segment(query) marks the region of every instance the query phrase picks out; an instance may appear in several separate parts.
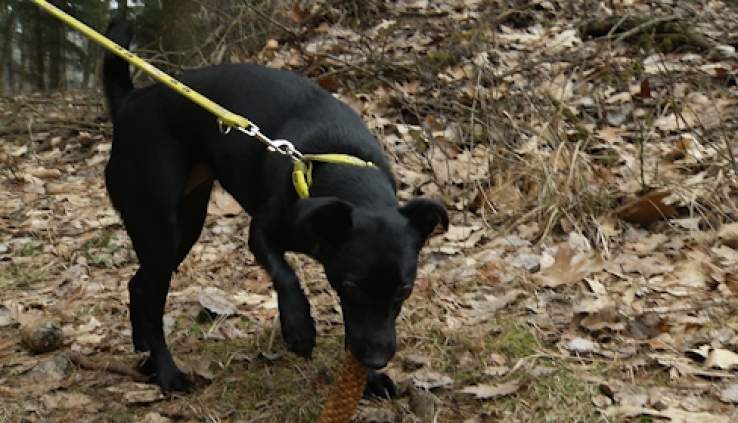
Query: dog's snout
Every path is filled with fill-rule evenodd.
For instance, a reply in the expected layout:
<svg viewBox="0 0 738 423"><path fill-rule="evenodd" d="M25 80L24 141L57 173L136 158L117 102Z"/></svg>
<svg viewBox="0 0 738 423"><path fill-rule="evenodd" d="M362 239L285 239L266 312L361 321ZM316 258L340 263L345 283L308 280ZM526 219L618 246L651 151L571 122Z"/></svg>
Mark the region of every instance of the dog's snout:
<svg viewBox="0 0 738 423"><path fill-rule="evenodd" d="M362 364L368 368L376 370L384 368L388 364L388 360L378 356L374 356L370 357L366 357L362 360Z"/></svg>
<svg viewBox="0 0 738 423"><path fill-rule="evenodd" d="M388 363L394 355L396 351L396 342L387 341L389 342L381 342L351 343L350 348L355 356L362 364L371 369L377 370L386 367Z"/></svg>

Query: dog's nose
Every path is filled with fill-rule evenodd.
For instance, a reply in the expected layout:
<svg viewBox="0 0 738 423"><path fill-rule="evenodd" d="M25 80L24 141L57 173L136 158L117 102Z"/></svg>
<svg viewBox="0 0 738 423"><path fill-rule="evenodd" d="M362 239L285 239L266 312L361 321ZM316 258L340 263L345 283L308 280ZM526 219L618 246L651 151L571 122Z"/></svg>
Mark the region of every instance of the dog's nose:
<svg viewBox="0 0 738 423"><path fill-rule="evenodd" d="M377 370L383 368L388 364L389 360L388 358L385 358L379 355L372 355L368 356L365 356L360 359L363 365L371 369Z"/></svg>
<svg viewBox="0 0 738 423"><path fill-rule="evenodd" d="M374 343L370 344L366 343L357 343L350 346L353 354L362 364L371 369L377 370L386 367L391 358L393 357L396 351L396 344L391 342L385 343Z"/></svg>

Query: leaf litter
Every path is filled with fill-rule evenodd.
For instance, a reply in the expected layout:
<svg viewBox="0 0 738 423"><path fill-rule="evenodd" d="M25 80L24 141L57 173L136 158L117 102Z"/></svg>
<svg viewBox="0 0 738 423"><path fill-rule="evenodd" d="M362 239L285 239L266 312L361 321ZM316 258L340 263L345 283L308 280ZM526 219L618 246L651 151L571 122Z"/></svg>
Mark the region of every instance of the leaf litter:
<svg viewBox="0 0 738 423"><path fill-rule="evenodd" d="M631 421L635 419L720 422L736 421L737 318L738 220L735 154L736 82L733 62L736 9L725 2L587 2L415 1L387 3L384 17L368 26L352 25L345 3L335 0L285 6L285 24L304 31L302 48L273 40L248 60L304 73L359 110L392 157L402 200L419 194L442 199L451 213L451 231L434 236L422 254L416 287L398 321L399 352L386 371L398 382L410 383L400 400L362 400L355 421ZM275 294L247 248L248 218L223 190L214 191L202 237L174 277L164 325L175 355L199 385L194 396L166 397L156 387L103 369L91 370L70 362L64 351L73 351L98 364L111 362L133 368L142 357L131 349L126 283L136 269L135 254L105 193L102 173L110 148L110 123L68 129L63 120L105 116L100 97L88 91L6 96L0 100L0 414L7 421L97 421L116 418L122 421L310 421L317 415L341 360L342 328L339 303L314 260L293 254L289 258L308 290L320 335L315 360L305 363L286 353L279 336ZM715 48L671 40L612 27L602 35L585 35L577 29L584 20L597 22L636 16L688 24ZM20 341L20 326L43 321L58 323L65 337L61 350L33 355ZM29 133L29 121L42 126Z"/></svg>

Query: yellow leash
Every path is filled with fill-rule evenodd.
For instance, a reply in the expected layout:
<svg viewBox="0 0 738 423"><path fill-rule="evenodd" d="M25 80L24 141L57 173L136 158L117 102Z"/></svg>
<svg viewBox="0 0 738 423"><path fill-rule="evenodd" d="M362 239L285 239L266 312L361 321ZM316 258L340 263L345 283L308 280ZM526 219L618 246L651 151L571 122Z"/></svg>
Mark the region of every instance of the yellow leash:
<svg viewBox="0 0 738 423"><path fill-rule="evenodd" d="M43 0L29 0L56 17L130 63L139 68L158 81L166 85L217 116L224 125L237 128L248 128L253 125L249 120L231 112L198 93L176 79L166 74L160 70L104 36L90 27L74 18L47 1Z"/></svg>
<svg viewBox="0 0 738 423"><path fill-rule="evenodd" d="M293 184L300 198L309 198L309 189L312 184L312 162L317 161L326 163L343 164L347 164L362 167L378 168L371 162L363 160L353 156L342 154L304 154L300 161L295 161L292 174Z"/></svg>
<svg viewBox="0 0 738 423"><path fill-rule="evenodd" d="M43 0L29 0L104 47L145 72L152 77L202 107L216 116L220 124L229 127L223 132L227 133L230 128L234 128L265 143L270 151L289 157L294 163L292 178L296 191L301 198L309 198L309 189L312 183L312 161L377 168L376 165L353 156L342 154L314 154L304 155L297 151L292 143L286 140L272 140L260 132L258 127L247 119L224 108L176 79L166 74L162 71L78 20L74 18L47 1Z"/></svg>

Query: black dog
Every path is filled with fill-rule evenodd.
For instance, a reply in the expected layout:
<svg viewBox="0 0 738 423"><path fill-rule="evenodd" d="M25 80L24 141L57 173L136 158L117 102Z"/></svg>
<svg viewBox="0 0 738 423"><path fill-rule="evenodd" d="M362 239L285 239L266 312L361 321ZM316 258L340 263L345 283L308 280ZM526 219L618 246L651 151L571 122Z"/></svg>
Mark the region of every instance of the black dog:
<svg viewBox="0 0 738 423"><path fill-rule="evenodd" d="M290 351L310 358L317 336L307 300L294 271L284 260L285 251L303 252L316 258L324 267L329 283L339 293L344 317L347 348L370 370L367 394L394 395L396 387L388 377L373 370L383 368L396 352L395 320L415 281L418 252L438 224L448 228L447 212L437 200L414 199L399 207L393 177L382 149L355 112L315 84L291 72L244 64L213 66L184 74L181 81L224 107L259 124L264 134L276 139L289 139L301 153L343 153L374 163L377 167L363 167L346 164L315 163L310 198L300 199L291 181L292 163L288 158L268 151L262 143L241 133L221 134L215 116L161 84L134 90L127 63L108 51L104 61L104 88L114 125L114 144L105 175L111 202L120 213L141 265L129 285L134 348L151 353L142 370L155 374L163 391L192 391L193 384L176 366L163 336L162 317L172 274L201 234L213 180L217 180L252 216L249 240L250 250L272 279L278 298L282 334ZM108 29L107 37L126 47L133 36L125 21L114 21Z"/></svg>

